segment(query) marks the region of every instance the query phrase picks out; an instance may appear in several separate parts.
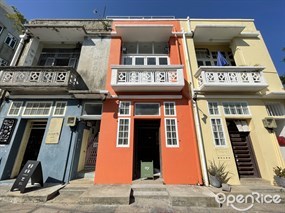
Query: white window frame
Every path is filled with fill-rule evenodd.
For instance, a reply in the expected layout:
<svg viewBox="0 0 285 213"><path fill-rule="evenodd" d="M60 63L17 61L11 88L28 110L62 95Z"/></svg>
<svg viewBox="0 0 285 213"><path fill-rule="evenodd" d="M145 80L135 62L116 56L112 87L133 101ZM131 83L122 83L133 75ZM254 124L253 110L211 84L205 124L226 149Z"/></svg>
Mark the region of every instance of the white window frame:
<svg viewBox="0 0 285 213"><path fill-rule="evenodd" d="M53 102L51 101L27 101L25 104L24 108L22 112L22 116L25 117L43 117L50 116L52 110ZM49 103L52 105L49 107L49 111L48 114L43 114L45 115L41 114L42 115L34 114L30 114L28 115L24 114L26 110L28 104L30 104L31 103Z"/></svg>
<svg viewBox="0 0 285 213"><path fill-rule="evenodd" d="M237 116L235 117L240 116L245 116L250 117L251 115L250 109L248 103L249 102L243 101L224 101L226 102L222 102L223 112L225 116ZM235 114L229 113L231 114L226 114L224 104L246 104L248 112L248 114L243 114L245 113L241 114ZM235 107L236 109L236 106ZM243 109L242 110L243 112Z"/></svg>
<svg viewBox="0 0 285 213"><path fill-rule="evenodd" d="M54 106L53 115L53 116L57 117L58 116L64 116L66 112L67 105L67 101L56 101ZM63 112L63 114L55 114L57 108L57 104L59 103L64 103L65 104Z"/></svg>
<svg viewBox="0 0 285 213"><path fill-rule="evenodd" d="M196 48L195 51L195 53L197 57L197 62L198 66L216 66L217 60L217 58L214 58L213 55L214 52L218 52L218 50L210 50L206 48ZM230 52L231 54L233 53L229 50L230 51L225 51L221 50L220 52L226 53L223 55L227 61L230 65L230 66L234 66L235 62L234 57L232 60L230 57ZM203 52L202 51L207 53L208 55L205 57L199 58L197 52L199 51ZM199 61L203 62L203 65L199 65L198 62ZM206 65L206 62L208 62L212 65Z"/></svg>
<svg viewBox="0 0 285 213"><path fill-rule="evenodd" d="M139 103L135 103L134 112L134 116L160 116L161 115L160 108L160 103L154 102L146 102L148 103L144 102L137 102ZM159 114L157 115L136 115L136 105L139 104L157 104L158 106Z"/></svg>
<svg viewBox="0 0 285 213"><path fill-rule="evenodd" d="M13 49L14 49L18 41L15 36L14 36L10 33L9 32L6 38L5 37L4 43L6 44ZM8 37L10 38L10 39L9 43L6 42ZM16 42L14 44L14 46L11 46L12 41Z"/></svg>
<svg viewBox="0 0 285 213"><path fill-rule="evenodd" d="M210 116L220 116L219 102L215 101L208 101L208 112ZM214 104L212 103L217 104L217 106L218 114L211 114L210 107L210 103Z"/></svg>
<svg viewBox="0 0 285 213"><path fill-rule="evenodd" d="M175 118L165 118L164 121L165 133L165 137L166 147L169 148L179 148L179 139L178 128L177 119ZM170 145L168 144L167 129L167 120L174 120L175 122L176 133L177 139L177 144L175 145Z"/></svg>
<svg viewBox="0 0 285 213"><path fill-rule="evenodd" d="M120 101L119 104L118 111L118 115L121 116L130 116L131 114L131 101ZM120 107L122 103L128 103L129 105L129 113L127 114L121 114L120 111Z"/></svg>
<svg viewBox="0 0 285 213"><path fill-rule="evenodd" d="M169 61L169 56L167 55L155 55L147 54L149 55L141 54L142 55L134 54L124 54L122 57L121 65L122 63L124 66L124 58L130 58L132 59L132 63L131 65L133 66L137 64L135 62L136 58L143 58L144 62L145 63L141 65L137 65L137 66L141 66L148 65L147 63L147 59L150 58L155 58L156 64L151 66L164 66L159 64L159 59L162 58L167 58L167 64L165 65L169 65L170 59Z"/></svg>
<svg viewBox="0 0 285 213"><path fill-rule="evenodd" d="M12 102L11 102L7 115L8 116L19 116L21 112L23 106L23 102L21 101L14 101ZM19 110L17 114L10 114L10 112L14 103L18 103L22 105L19 107Z"/></svg>
<svg viewBox="0 0 285 213"><path fill-rule="evenodd" d="M125 148L130 147L130 135L131 119L129 118L118 118L117 132L116 147L120 147ZM120 124L120 120L127 120L129 121L128 132L128 137L127 139L128 143L126 144L119 144L119 136L120 130L119 132Z"/></svg>
<svg viewBox="0 0 285 213"><path fill-rule="evenodd" d="M0 58L0 66L8 66L8 61L4 60L6 59Z"/></svg>
<svg viewBox="0 0 285 213"><path fill-rule="evenodd" d="M226 138L225 131L222 118L218 118L214 117L216 118L210 118L210 123L212 135L213 141L215 147L227 147L227 142ZM221 125L224 138L223 138L225 142L225 144L223 145L219 144L218 146L215 141L214 130L212 124L212 120L220 120ZM220 143L220 139L219 137L219 141Z"/></svg>
<svg viewBox="0 0 285 213"><path fill-rule="evenodd" d="M176 102L174 102L166 101L168 102L164 102L164 115L168 117L171 116L176 116ZM168 115L166 112L166 104L173 104L174 106L173 105L174 109L173 107L174 113L173 115Z"/></svg>

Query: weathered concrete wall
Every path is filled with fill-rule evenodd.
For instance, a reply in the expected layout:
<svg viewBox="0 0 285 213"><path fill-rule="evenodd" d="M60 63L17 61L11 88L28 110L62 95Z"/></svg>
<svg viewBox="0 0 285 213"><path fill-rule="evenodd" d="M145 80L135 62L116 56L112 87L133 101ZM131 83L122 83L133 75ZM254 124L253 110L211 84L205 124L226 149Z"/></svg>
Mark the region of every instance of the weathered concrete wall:
<svg viewBox="0 0 285 213"><path fill-rule="evenodd" d="M107 32L111 31L112 22L113 21L104 19L105 20L95 19L73 19L75 20L70 19L64 20L66 19L57 19L53 20L32 20L28 23L32 25L34 25L55 26L83 26L88 33L99 32Z"/></svg>
<svg viewBox="0 0 285 213"><path fill-rule="evenodd" d="M20 39L19 38L20 31L19 33L14 26L14 24L7 16L8 12L10 13L13 11L11 10L5 6L4 7L2 2L0 2L0 26L5 27L0 35L0 58L4 59L4 60L8 61L9 64L11 61L15 51ZM5 43L4 42L9 32L11 34L17 39L17 43L15 47L13 48L10 47Z"/></svg>
<svg viewBox="0 0 285 213"><path fill-rule="evenodd" d="M106 78L108 66L108 62L110 51L110 47L111 39L107 38L86 38L83 43L80 56L78 65L77 70L90 90L103 89L105 88Z"/></svg>

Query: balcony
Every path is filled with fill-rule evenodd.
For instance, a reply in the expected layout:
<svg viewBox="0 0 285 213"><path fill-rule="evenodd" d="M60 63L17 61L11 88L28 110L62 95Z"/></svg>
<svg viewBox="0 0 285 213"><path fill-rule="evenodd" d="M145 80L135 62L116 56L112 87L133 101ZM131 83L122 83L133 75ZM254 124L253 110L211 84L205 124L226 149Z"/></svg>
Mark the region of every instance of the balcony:
<svg viewBox="0 0 285 213"><path fill-rule="evenodd" d="M177 91L181 91L184 86L183 66L179 65L161 65L157 66L147 65L140 66L136 65L135 66L129 65L116 65L112 67L112 74L111 85L113 89L117 92L128 91L128 92L137 91L171 91L175 92Z"/></svg>
<svg viewBox="0 0 285 213"><path fill-rule="evenodd" d="M224 67L216 66L201 66L195 74L194 76L198 79L198 82L200 91L240 91L257 92L269 86L265 81L263 77L263 71L264 67L256 66L222 66Z"/></svg>
<svg viewBox="0 0 285 213"><path fill-rule="evenodd" d="M43 94L68 93L69 90L74 90L87 89L87 88L80 75L76 72L74 68L70 67L20 67L1 67L0 84L0 89L8 90L10 92L14 94Z"/></svg>

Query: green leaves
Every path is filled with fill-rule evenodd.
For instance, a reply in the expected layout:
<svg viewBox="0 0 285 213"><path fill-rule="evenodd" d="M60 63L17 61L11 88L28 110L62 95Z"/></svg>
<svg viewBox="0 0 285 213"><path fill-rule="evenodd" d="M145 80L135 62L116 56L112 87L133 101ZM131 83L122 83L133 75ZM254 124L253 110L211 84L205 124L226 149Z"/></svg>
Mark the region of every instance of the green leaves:
<svg viewBox="0 0 285 213"><path fill-rule="evenodd" d="M280 177L284 177L285 179L285 168L282 169L281 167L277 166L273 168L273 170L276 176Z"/></svg>
<svg viewBox="0 0 285 213"><path fill-rule="evenodd" d="M210 161L210 166L209 164L208 170L209 174L213 176L216 176L218 180L222 183L227 183L230 179L232 177L229 177L230 173L229 171L226 171L226 167L224 163L217 165L214 161Z"/></svg>
<svg viewBox="0 0 285 213"><path fill-rule="evenodd" d="M13 6L12 7L14 11L14 13L5 15L8 17L6 18L9 18L13 23L14 21L14 27L20 34L24 28L24 24L28 22L22 14Z"/></svg>

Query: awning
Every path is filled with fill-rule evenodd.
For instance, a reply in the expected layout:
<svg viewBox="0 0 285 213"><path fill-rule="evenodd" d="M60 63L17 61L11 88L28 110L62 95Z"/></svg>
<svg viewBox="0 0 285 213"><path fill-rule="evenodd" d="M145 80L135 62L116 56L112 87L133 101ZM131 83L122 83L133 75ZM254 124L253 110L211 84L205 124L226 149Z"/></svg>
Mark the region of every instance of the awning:
<svg viewBox="0 0 285 213"><path fill-rule="evenodd" d="M194 30L194 42L210 42L223 43L227 43L231 41L234 37L240 36L240 33L244 30L245 26L224 25L223 25L197 25Z"/></svg>
<svg viewBox="0 0 285 213"><path fill-rule="evenodd" d="M167 42L172 34L173 25L116 25L115 27L117 35L121 37L122 37L123 41L126 42L138 42L136 41L145 42Z"/></svg>
<svg viewBox="0 0 285 213"><path fill-rule="evenodd" d="M84 27L82 26L73 26L45 25L25 25L30 32L36 37L39 37L40 40L44 42L56 42L58 43L63 42L67 43L70 42L74 42L83 41L85 34L86 36L86 31Z"/></svg>

